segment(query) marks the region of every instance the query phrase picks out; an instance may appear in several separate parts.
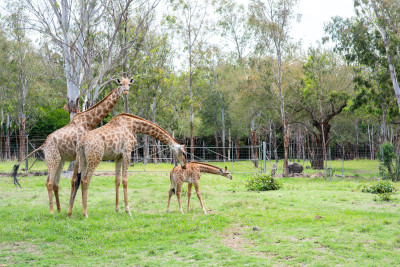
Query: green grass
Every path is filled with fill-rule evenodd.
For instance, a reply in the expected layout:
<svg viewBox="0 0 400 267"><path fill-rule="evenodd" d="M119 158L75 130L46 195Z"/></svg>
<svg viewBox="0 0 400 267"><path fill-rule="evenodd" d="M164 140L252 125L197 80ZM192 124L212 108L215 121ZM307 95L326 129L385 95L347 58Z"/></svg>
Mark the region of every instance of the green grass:
<svg viewBox="0 0 400 267"><path fill-rule="evenodd" d="M342 169L344 177L359 178L366 178L381 177L382 174L379 171L379 161L377 160L357 159L359 160L350 160L342 162L341 160L333 160L330 164L328 161L328 168L332 168L332 177L334 178L342 175ZM237 173L255 173L261 171L262 161L260 161L260 168L256 169L251 161L241 161L239 162L209 162L212 164L222 167L222 168L226 166L230 172ZM129 166L129 172L144 172L142 171L168 172L172 169L173 165L165 163L154 164L152 163L144 165L143 163L136 163L135 166ZM103 172L107 171L114 172L115 166L113 162L101 162L96 171L99 172ZM0 163L0 173L10 173L16 161L9 161ZM313 170L309 161L305 161L304 174L309 175L325 172L322 170ZM42 161L37 161L30 170L33 171L47 171L47 165ZM283 167L283 160L280 160L278 164L278 173L282 173ZM267 162L266 166L269 173L274 162L273 160L271 163ZM19 170L19 173L24 173L25 163L22 163ZM67 170L69 163L66 163L63 170ZM30 159L29 167L33 163L34 159ZM301 160L299 164L304 164ZM327 178L329 178L329 172Z"/></svg>
<svg viewBox="0 0 400 267"><path fill-rule="evenodd" d="M77 198L72 219L67 219L66 215L71 181L63 177L60 184L61 213L49 214L45 177L20 177L21 189L15 189L10 177L0 177L0 266L45 265L88 266L123 265L156 266L163 265L217 266L303 265L336 265L391 266L400 263L400 204L399 193L393 194L393 202L382 202L374 195L360 192L361 186L372 182L361 179L335 179L327 182L320 178L282 178L283 189L277 191L261 192L246 191L245 186L249 174L235 174L232 181L220 176L202 175L200 186L205 207L209 214L203 215L196 195L192 195L191 212L186 212L186 186L183 191L183 203L185 214L179 214L176 196L172 198L170 213L165 212L169 186L169 173L130 173L128 187L130 205L133 216L129 217L123 212L114 212L115 200L114 177L93 176L88 195L88 219L83 219L80 192ZM120 189L120 206L123 211L123 193Z"/></svg>

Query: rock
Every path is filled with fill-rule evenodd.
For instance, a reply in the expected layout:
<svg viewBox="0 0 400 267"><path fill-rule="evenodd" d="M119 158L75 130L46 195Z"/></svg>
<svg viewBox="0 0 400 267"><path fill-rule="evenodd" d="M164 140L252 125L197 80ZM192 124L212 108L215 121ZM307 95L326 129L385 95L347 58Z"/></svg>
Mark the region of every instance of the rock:
<svg viewBox="0 0 400 267"><path fill-rule="evenodd" d="M303 172L303 166L300 164L296 162L289 162L288 164L289 174L299 174Z"/></svg>

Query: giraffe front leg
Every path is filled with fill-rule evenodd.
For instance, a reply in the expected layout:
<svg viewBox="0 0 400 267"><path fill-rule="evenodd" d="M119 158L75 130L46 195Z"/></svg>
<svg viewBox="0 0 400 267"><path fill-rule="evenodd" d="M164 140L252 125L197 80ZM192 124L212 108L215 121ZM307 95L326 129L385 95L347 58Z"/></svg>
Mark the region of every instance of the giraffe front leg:
<svg viewBox="0 0 400 267"><path fill-rule="evenodd" d="M205 210L201 196L199 189L199 187L198 183L196 183L194 184L195 190L196 192L201 205L202 211L203 209L204 214L207 214L206 210Z"/></svg>
<svg viewBox="0 0 400 267"><path fill-rule="evenodd" d="M120 178L121 172L122 158L118 158L120 159L116 159L115 164L116 167L115 172L115 180L116 198L115 211L118 212L119 210L119 196Z"/></svg>
<svg viewBox="0 0 400 267"><path fill-rule="evenodd" d="M61 209L59 197L59 183L61 172L63 168L64 164L64 161L60 161L60 162L57 168L54 179L54 184L53 189L56 201L57 209L58 212L61 212Z"/></svg>
<svg viewBox="0 0 400 267"><path fill-rule="evenodd" d="M124 193L125 211L130 217L131 215L131 213L129 208L128 199L127 185L128 183L128 170L130 159L129 160L130 153L130 151L128 155L128 153L124 154L123 158L122 169L123 183Z"/></svg>
<svg viewBox="0 0 400 267"><path fill-rule="evenodd" d="M191 195L192 183L188 183L188 201L187 208L187 212L189 212L190 208L190 199Z"/></svg>
<svg viewBox="0 0 400 267"><path fill-rule="evenodd" d="M181 202L181 192L182 186L183 185L179 184L177 186L177 193L176 191L177 199L178 199L179 209L182 214L184 213L182 209Z"/></svg>
<svg viewBox="0 0 400 267"><path fill-rule="evenodd" d="M53 207L53 198L52 194L53 190L53 183L50 179L50 177L49 175L46 181L46 186L48 191L49 205L49 210L50 214L54 214Z"/></svg>

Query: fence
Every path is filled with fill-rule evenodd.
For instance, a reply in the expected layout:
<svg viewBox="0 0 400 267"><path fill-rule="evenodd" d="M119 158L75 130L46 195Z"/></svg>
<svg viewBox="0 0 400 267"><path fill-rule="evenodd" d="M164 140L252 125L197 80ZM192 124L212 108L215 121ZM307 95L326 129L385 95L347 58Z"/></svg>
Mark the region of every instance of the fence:
<svg viewBox="0 0 400 267"><path fill-rule="evenodd" d="M356 147L352 144L341 145L337 144L330 146L327 149L325 154L321 148L312 147L308 147L303 144L291 144L289 151L289 162L297 162L304 166L304 170L301 176L308 177L319 176L323 176L329 179L336 177L364 177L371 178L385 176L379 169L380 164L376 157L376 152L373 147L363 144ZM192 160L211 163L222 167L227 166L230 172L235 173L269 173L274 163L277 162L278 173L282 173L283 167L283 148L275 149L265 142L258 146L234 146L232 143L229 147L201 146L194 147L194 151L193 155L188 153L188 161ZM131 154L131 165L135 165L135 168L129 168L129 171L140 172L169 172L171 169L171 164L175 164L172 153L168 147L157 142L146 145L141 142L134 149ZM47 168L43 162L43 152L39 151L27 160L23 169L33 171L46 171ZM16 141L13 145L8 146L8 151L4 151L4 144L3 151L0 151L0 160L11 160L16 162L19 151ZM44 142L43 138L28 138L26 144L26 153L30 153ZM97 168L97 172L114 172L114 167L112 162L104 162ZM37 159L38 163L32 165ZM189 146L186 151L190 152Z"/></svg>

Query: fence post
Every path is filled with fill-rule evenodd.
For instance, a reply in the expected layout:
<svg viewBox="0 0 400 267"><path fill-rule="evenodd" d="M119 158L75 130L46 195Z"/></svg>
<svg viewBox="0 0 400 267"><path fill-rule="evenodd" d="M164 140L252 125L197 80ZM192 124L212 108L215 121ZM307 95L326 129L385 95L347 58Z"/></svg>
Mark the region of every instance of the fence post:
<svg viewBox="0 0 400 267"><path fill-rule="evenodd" d="M342 145L342 178L344 178L344 158L345 152L344 145Z"/></svg>
<svg viewBox="0 0 400 267"><path fill-rule="evenodd" d="M302 145L303 160L303 177L304 179L305 169L305 156L304 145Z"/></svg>
<svg viewBox="0 0 400 267"><path fill-rule="evenodd" d="M203 139L203 163L205 160L205 144Z"/></svg>
<svg viewBox="0 0 400 267"><path fill-rule="evenodd" d="M384 163L384 159L383 150L383 146L381 146L381 152L382 166L382 180L384 180L384 166L385 168Z"/></svg>
<svg viewBox="0 0 400 267"><path fill-rule="evenodd" d="M27 152L29 151L28 144L29 144L28 139L28 135L26 135L26 157L29 153ZM29 164L28 162L28 158L26 158L25 165L26 174L28 172Z"/></svg>
<svg viewBox="0 0 400 267"><path fill-rule="evenodd" d="M233 141L231 141L231 145L232 149L231 151L232 155L231 157L232 163L232 171L233 173L234 159L234 152Z"/></svg>
<svg viewBox="0 0 400 267"><path fill-rule="evenodd" d="M266 143L264 140L263 145L263 171L265 175L266 172Z"/></svg>
<svg viewBox="0 0 400 267"><path fill-rule="evenodd" d="M330 178L330 182L332 177L331 160L331 149L329 146L329 156L330 164L329 168Z"/></svg>

